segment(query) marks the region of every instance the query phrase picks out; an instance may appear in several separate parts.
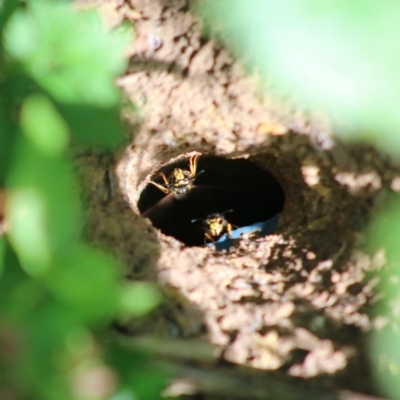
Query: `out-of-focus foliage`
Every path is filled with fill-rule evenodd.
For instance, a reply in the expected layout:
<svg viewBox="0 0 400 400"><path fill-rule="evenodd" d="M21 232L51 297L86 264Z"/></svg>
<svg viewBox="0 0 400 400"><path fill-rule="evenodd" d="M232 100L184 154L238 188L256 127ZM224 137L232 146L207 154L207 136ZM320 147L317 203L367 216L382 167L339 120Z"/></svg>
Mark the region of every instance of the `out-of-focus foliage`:
<svg viewBox="0 0 400 400"><path fill-rule="evenodd" d="M8 64L3 72L8 74L8 79L2 88L4 92L12 91L15 97L23 94L34 86L46 91L56 102L56 106L62 116L67 119L71 128L72 139L78 143L107 147L115 145L123 139L119 123L118 107L119 93L110 77L115 76L124 69L124 61L121 54L130 32L124 28L109 34L104 30L96 13L92 12L73 12L69 3L61 1L32 1L25 10L18 8L11 16L4 30L3 44Z"/></svg>
<svg viewBox="0 0 400 400"><path fill-rule="evenodd" d="M120 54L126 42L122 31L119 35L114 34L110 35L103 28L96 13L82 13L66 12L70 5L60 2L40 2L34 1L29 3L29 9L16 11L8 22L4 38L4 46L9 55L21 63L24 69L38 84L49 92L60 102L80 104L86 104L102 107L114 106L119 96L118 90L108 78L121 72L124 66L124 61ZM71 40L71 35L75 36L75 40Z"/></svg>
<svg viewBox="0 0 400 400"><path fill-rule="evenodd" d="M337 133L347 137L373 140L386 149L392 151L393 147L400 149L400 110L400 47L400 3L395 0L380 2L372 0L329 0L325 1L311 0L205 0L200 2L201 9L210 29L220 34L251 67L255 67L276 84L290 89L293 96L314 108L323 106L331 111L342 128Z"/></svg>
<svg viewBox="0 0 400 400"><path fill-rule="evenodd" d="M378 264L384 264L384 268L380 273L380 289L385 295L384 299L375 306L374 311L376 318L380 318L382 327L371 335L371 357L375 373L380 382L384 393L394 399L400 398L400 387L399 383L400 375L400 260L399 248L400 226L399 220L400 212L400 205L398 199L393 199L385 210L380 213L371 224L368 244L372 252L376 254Z"/></svg>
<svg viewBox="0 0 400 400"><path fill-rule="evenodd" d="M145 314L157 304L160 295L153 287L140 283L122 284L119 279L121 268L117 261L106 254L83 243L80 237L82 215L76 179L66 153L69 146L91 144L104 149L112 149L124 139L119 119L120 94L114 84L115 77L125 69L123 51L132 32L118 31L106 32L95 12L77 12L68 2L52 0L37 0L23 3L15 0L2 0L0 4L0 188L5 187L7 195L6 217L8 232L0 238L0 397L35 399L157 399L162 375L146 369L147 357L108 343L107 334L110 323L115 318L129 318Z"/></svg>
<svg viewBox="0 0 400 400"><path fill-rule="evenodd" d="M336 126L336 134L347 138L373 142L379 147L399 158L400 151L400 2L395 0L380 2L373 0L323 0L199 0L196 7L205 19L206 30L226 42L250 69L260 71L268 83L273 83L278 92L291 93L292 98L314 110L324 109L329 111ZM400 201L395 199L392 207L382 213L371 226L370 248L375 250L382 249L386 252L386 264L381 275L380 290L387 295L375 312L388 317L389 323L381 333L372 336L372 363L383 391L394 398L400 398L399 380L400 374L400 283Z"/></svg>

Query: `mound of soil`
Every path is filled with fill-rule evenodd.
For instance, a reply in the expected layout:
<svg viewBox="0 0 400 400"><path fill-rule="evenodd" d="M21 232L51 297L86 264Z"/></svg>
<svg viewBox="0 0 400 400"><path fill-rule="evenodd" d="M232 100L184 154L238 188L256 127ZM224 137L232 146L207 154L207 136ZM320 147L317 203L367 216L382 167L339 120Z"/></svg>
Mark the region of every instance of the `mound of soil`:
<svg viewBox="0 0 400 400"><path fill-rule="evenodd" d="M325 120L312 117L259 94L257 79L245 76L240 65L222 45L202 37L202 23L190 10L188 0L132 0L123 2L115 0L104 3L100 8L113 25L127 18L134 24L137 37L130 50L129 69L118 80L118 84L138 110L124 110L124 117L131 139L127 147L113 156L86 154L80 157L88 207L87 233L91 240L114 251L125 262L127 278L154 282L162 288L165 300L159 312L144 320L137 320L119 326L119 330L133 338L163 338L166 347L177 340L182 351L189 344L189 354L177 356L186 367L179 371L193 382L209 382L196 390L209 398L292 398L324 398L339 398L332 394L343 389L373 394L375 390L369 369L364 333L374 328L375 321L367 314L373 298L376 279L366 279L370 272L381 268L383 261L379 254L372 258L361 250L366 226L374 209L385 200L398 171L387 158L370 146L341 143L334 139ZM191 247L153 227L150 221L140 216L146 196L154 203L166 195L155 187L149 188L146 180L156 177L162 167L166 171L177 165L187 166L189 156L201 153L200 160L223 160L213 171L227 182L233 171L228 160L245 160L274 177L283 189L285 199L277 230L266 237L244 237L231 251L217 252L211 248ZM238 188L238 197L243 196L243 190L262 187L263 175L254 177L243 168L242 175L247 188ZM204 343L211 344L216 351L205 356ZM247 198L268 198L268 189L260 195L256 192ZM212 380L211 376L224 376L225 382ZM202 374L206 369L214 371L205 379ZM284 389L272 392L271 385L279 389L282 381ZM199 161L200 169L206 170L205 161ZM176 212L169 225L180 217Z"/></svg>

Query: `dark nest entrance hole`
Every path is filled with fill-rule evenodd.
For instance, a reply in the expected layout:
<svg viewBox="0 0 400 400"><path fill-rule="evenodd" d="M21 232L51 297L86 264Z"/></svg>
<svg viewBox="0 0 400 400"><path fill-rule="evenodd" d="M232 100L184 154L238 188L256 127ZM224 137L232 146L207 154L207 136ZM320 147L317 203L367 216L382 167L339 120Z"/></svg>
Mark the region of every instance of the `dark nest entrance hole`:
<svg viewBox="0 0 400 400"><path fill-rule="evenodd" d="M238 228L267 220L273 217L283 209L285 195L281 186L272 174L247 159L230 159L208 155L201 155L198 162L197 171L204 171L194 180L194 186L183 199L176 199L172 193L166 194L152 184L148 184L141 193L138 203L138 207L142 215L150 219L153 225L167 235L172 236L189 246L203 245L205 230L202 224L192 222L193 219L204 219L212 213L221 213L231 210L226 216L229 223ZM189 170L189 156L180 160L164 166L151 178L154 182L163 183L161 173L168 177L175 168Z"/></svg>

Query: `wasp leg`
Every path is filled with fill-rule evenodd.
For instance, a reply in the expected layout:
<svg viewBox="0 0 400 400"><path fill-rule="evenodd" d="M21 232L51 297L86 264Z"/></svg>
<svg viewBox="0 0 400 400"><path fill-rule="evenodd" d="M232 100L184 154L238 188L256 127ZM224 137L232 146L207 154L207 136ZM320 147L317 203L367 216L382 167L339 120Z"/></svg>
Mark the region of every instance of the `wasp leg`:
<svg viewBox="0 0 400 400"><path fill-rule="evenodd" d="M228 236L231 238L232 238L231 234L232 228L233 226L229 223L227 223L226 227Z"/></svg>
<svg viewBox="0 0 400 400"><path fill-rule="evenodd" d="M169 184L169 181L167 177L166 177L164 173L159 173L159 174L163 179L165 183L167 186L168 188Z"/></svg>
<svg viewBox="0 0 400 400"><path fill-rule="evenodd" d="M149 181L146 182L149 183L150 183L157 187L157 188L166 194L169 194L170 191L168 187L164 187L163 185L149 180Z"/></svg>
<svg viewBox="0 0 400 400"><path fill-rule="evenodd" d="M198 159L200 156L200 154L195 154L197 155L191 156L189 162L190 174L192 178L194 178L196 177L196 173L198 161Z"/></svg>
<svg viewBox="0 0 400 400"><path fill-rule="evenodd" d="M169 194L170 191L169 186L169 182L167 178L164 173L160 173L159 175L163 178L164 181L166 186L163 185L150 180L147 180L147 182L152 184L162 191L166 194Z"/></svg>
<svg viewBox="0 0 400 400"><path fill-rule="evenodd" d="M206 233L205 232L204 244L207 244L207 238L210 242L214 242L215 241L213 237L210 234Z"/></svg>
<svg viewBox="0 0 400 400"><path fill-rule="evenodd" d="M150 180L148 180L147 183L150 183L157 187L157 188L166 194L169 194L170 191L168 187L166 187L161 184L154 182Z"/></svg>

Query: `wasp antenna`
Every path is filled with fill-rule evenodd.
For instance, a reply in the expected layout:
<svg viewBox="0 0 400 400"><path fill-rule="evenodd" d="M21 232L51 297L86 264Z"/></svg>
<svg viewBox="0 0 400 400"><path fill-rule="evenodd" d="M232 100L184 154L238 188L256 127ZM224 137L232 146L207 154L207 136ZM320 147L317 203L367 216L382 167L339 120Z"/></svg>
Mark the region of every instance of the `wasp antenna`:
<svg viewBox="0 0 400 400"><path fill-rule="evenodd" d="M227 211L222 212L222 216L223 215L230 213L234 211L233 209L228 209L230 210L225 210Z"/></svg>
<svg viewBox="0 0 400 400"><path fill-rule="evenodd" d="M207 226L207 222L206 220L201 218L199 218L191 220L192 224L194 222L200 222L205 226Z"/></svg>

